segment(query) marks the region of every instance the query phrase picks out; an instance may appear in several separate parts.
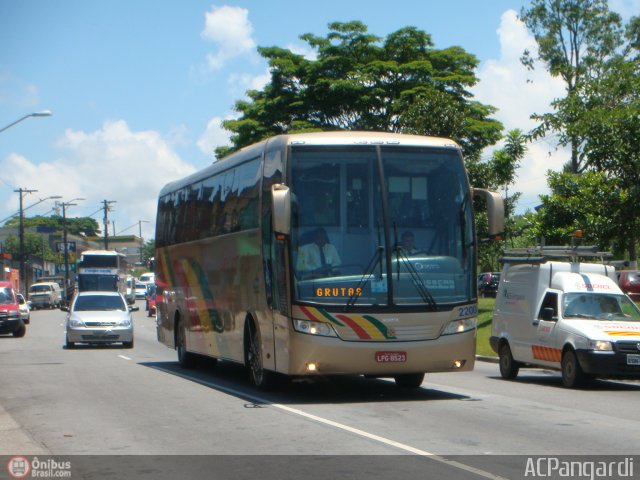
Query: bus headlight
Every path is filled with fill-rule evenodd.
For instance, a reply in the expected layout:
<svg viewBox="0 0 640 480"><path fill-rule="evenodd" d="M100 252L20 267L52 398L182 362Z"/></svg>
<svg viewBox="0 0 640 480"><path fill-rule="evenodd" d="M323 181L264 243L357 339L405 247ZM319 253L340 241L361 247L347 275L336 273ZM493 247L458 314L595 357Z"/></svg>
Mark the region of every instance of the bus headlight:
<svg viewBox="0 0 640 480"><path fill-rule="evenodd" d="M335 331L329 324L321 322L317 322L305 320L297 320L293 320L294 329L298 332L313 335L333 337L337 336Z"/></svg>
<svg viewBox="0 0 640 480"><path fill-rule="evenodd" d="M612 351L612 343L609 341L604 341L598 340L600 341L590 341L589 344L591 350L598 351Z"/></svg>
<svg viewBox="0 0 640 480"><path fill-rule="evenodd" d="M465 318L467 319L454 320L447 323L441 335L446 335L453 334L462 333L476 328L476 318Z"/></svg>

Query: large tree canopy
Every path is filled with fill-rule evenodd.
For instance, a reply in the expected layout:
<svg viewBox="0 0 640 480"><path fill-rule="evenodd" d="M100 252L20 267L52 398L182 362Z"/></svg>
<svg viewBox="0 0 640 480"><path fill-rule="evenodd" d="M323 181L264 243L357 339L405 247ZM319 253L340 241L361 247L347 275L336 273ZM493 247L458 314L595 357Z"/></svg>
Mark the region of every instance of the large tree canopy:
<svg viewBox="0 0 640 480"><path fill-rule="evenodd" d="M583 85L599 77L607 71L608 61L616 55L623 42L623 33L620 15L609 10L607 0L533 0L530 6L522 9L521 18L533 34L538 45L538 60L542 61L551 75L559 77L566 83L566 98L575 104L583 99L582 90ZM571 147L570 172L577 173L584 171L589 165L589 158L585 153L583 147L584 137L568 129L576 119L574 110L564 108L561 98L552 103L554 111L546 113L538 112L532 116L541 122L533 133L534 137L541 137L552 131L559 133L560 143ZM534 68L534 55L529 51L525 51L522 60L525 66Z"/></svg>
<svg viewBox="0 0 640 480"><path fill-rule="evenodd" d="M318 54L313 60L279 47L259 48L260 53L270 62L271 80L263 90L248 91L249 100L236 102L236 109L240 114L239 119L224 121L224 127L232 132L232 146L215 150L218 157L273 135L306 131L337 130L366 130L389 131L449 137L461 143L466 157L478 159L483 148L496 142L501 136L502 125L490 116L495 112L494 107L473 101L468 89L478 82L474 72L478 62L477 58L459 47L435 49L430 35L413 27L406 27L388 35L384 40L368 33L366 26L360 22L331 23L326 37L319 37L309 33L301 36Z"/></svg>
<svg viewBox="0 0 640 480"><path fill-rule="evenodd" d="M99 235L100 231L99 226L96 220L90 217L80 217L76 218L66 218L67 232L70 234L90 237ZM53 215L49 217L37 216L24 218L24 228L36 228L41 226L50 228L62 232L64 228L64 217L57 215ZM16 217L6 222L5 226L18 226L20 218Z"/></svg>

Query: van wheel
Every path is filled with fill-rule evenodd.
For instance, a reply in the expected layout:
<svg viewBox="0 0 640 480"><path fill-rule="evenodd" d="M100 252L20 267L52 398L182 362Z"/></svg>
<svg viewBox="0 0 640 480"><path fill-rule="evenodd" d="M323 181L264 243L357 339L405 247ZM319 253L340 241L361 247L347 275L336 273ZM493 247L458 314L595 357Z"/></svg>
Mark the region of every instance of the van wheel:
<svg viewBox="0 0 640 480"><path fill-rule="evenodd" d="M185 369L192 369L196 367L196 358L194 354L187 351L186 346L186 334L184 326L182 321L177 322L176 341L176 347L179 366Z"/></svg>
<svg viewBox="0 0 640 480"><path fill-rule="evenodd" d="M394 378L396 385L401 388L419 388L422 384L424 380L425 374L423 373L417 373L415 374L408 374L396 375Z"/></svg>
<svg viewBox="0 0 640 480"><path fill-rule="evenodd" d="M512 380L516 378L519 372L520 364L513 359L512 353L509 346L507 342L503 342L499 348L499 364L501 376L505 379Z"/></svg>
<svg viewBox="0 0 640 480"><path fill-rule="evenodd" d="M563 354L561 362L561 369L563 385L568 388L578 388L584 386L589 379L589 375L585 374L580 364L574 351L568 348Z"/></svg>

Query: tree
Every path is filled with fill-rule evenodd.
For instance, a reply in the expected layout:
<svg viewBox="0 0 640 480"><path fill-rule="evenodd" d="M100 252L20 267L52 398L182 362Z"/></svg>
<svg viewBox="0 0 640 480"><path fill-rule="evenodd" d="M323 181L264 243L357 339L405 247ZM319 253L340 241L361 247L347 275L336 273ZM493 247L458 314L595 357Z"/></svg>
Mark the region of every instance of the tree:
<svg viewBox="0 0 640 480"><path fill-rule="evenodd" d="M538 59L544 63L551 75L561 77L566 85L567 98L575 105L583 100L581 86L592 79L597 78L607 69L607 61L614 56L623 42L621 19L619 15L608 10L608 0L533 0L530 7L522 10L521 19L533 34L538 45ZM589 158L585 155L583 147L584 137L567 129L576 121L575 110L564 108L563 102L557 101L552 104L554 112L532 115L542 123L532 132L534 138L541 137L552 131L559 132L561 145L570 145L571 150L570 172L577 173L584 171L589 165ZM534 67L534 58L531 52L525 51L522 60L524 65L530 68Z"/></svg>
<svg viewBox="0 0 640 480"><path fill-rule="evenodd" d="M508 187L515 182L516 174L519 164L526 152L526 138L518 128L508 132L505 138L505 144L501 149L494 151L491 160L483 163L475 162L470 165L469 172L470 177L474 177L473 185L494 190L503 188L508 192ZM492 271L498 269L497 260L503 245L497 242L481 245L479 256L479 265L482 270ZM510 196L506 195L505 204L506 221L505 226L505 239L511 239L513 232L522 228L516 226L513 216L520 193L514 192ZM482 215L476 215L477 232L480 238L486 237L485 233L488 228L486 218ZM475 212L481 212L486 209L478 207Z"/></svg>
<svg viewBox="0 0 640 480"><path fill-rule="evenodd" d="M543 204L538 213L525 215L532 233L539 238L544 238L546 244L566 245L577 229L583 231L585 244L597 245L602 249L608 249L619 237L618 227L624 220L623 206L629 201L618 177L611 177L602 172L589 171L582 174L566 172L549 172L548 179L551 194L541 196Z"/></svg>
<svg viewBox="0 0 640 480"><path fill-rule="evenodd" d="M90 237L99 235L100 231L97 221L91 217L67 218L66 217L67 232L74 235ZM23 218L23 224L25 228L47 227L58 231L62 231L64 227L64 221L62 216L54 215L49 217L37 216ZM16 217L6 222L5 226L18 226L20 218Z"/></svg>
<svg viewBox="0 0 640 480"><path fill-rule="evenodd" d="M259 52L269 61L271 80L262 91L252 90L247 93L249 100L237 102L235 108L241 114L238 119L225 121L223 126L232 132L232 147L215 150L218 157L273 135L307 131L344 130L379 130L451 137L462 145L466 157L478 159L482 149L495 143L501 136L502 125L490 116L496 111L493 107L472 101L467 89L478 82L474 72L478 64L476 57L459 47L435 49L430 35L413 27L406 27L390 34L383 40L366 32L368 28L359 21L345 23L331 23L327 37L319 37L309 33L301 36L317 53L317 58L312 60L279 47L259 48Z"/></svg>
<svg viewBox="0 0 640 480"><path fill-rule="evenodd" d="M619 215L615 238L619 244L626 244L631 262L637 261L636 243L640 224L640 213L637 208L640 203L640 124L640 58L628 60L619 56L612 64L607 74L583 86L581 94L584 99L579 106L569 101L565 102L565 109L575 111L575 121L568 127L568 131L585 139L583 149L588 158L592 169L616 179L617 188L620 192L619 207L624 215Z"/></svg>
<svg viewBox="0 0 640 480"><path fill-rule="evenodd" d="M25 259L29 258L29 256L37 256L49 261L53 261L55 256L50 247L45 236L30 232L24 232L24 249ZM4 251L12 255L13 259L19 259L20 255L20 246L19 237L15 235L8 235L3 246Z"/></svg>

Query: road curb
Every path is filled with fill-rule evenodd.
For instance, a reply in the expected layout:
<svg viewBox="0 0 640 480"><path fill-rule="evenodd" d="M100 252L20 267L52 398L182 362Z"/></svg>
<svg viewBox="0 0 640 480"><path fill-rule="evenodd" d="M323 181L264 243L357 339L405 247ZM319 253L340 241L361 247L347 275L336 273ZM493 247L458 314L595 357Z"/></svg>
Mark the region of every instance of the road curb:
<svg viewBox="0 0 640 480"><path fill-rule="evenodd" d="M499 363L499 358L497 357L490 356L476 355L476 360L478 361L482 361L490 363Z"/></svg>

